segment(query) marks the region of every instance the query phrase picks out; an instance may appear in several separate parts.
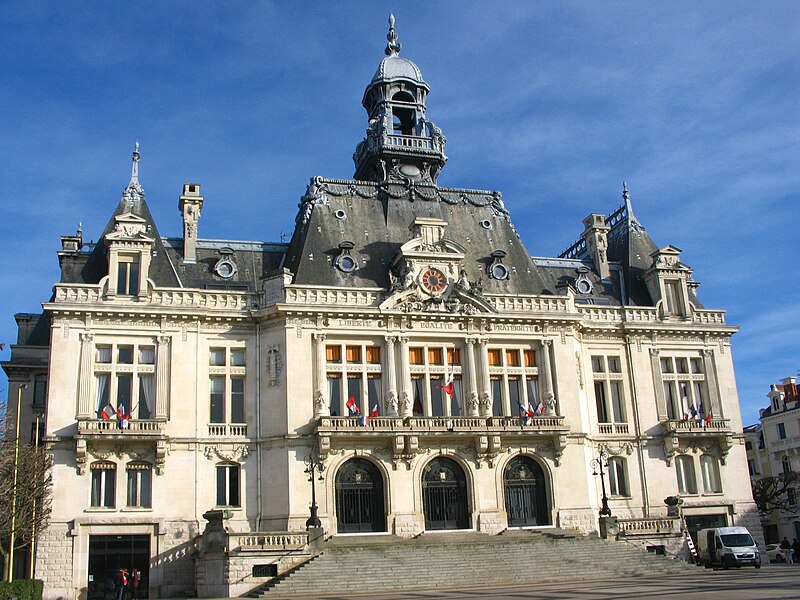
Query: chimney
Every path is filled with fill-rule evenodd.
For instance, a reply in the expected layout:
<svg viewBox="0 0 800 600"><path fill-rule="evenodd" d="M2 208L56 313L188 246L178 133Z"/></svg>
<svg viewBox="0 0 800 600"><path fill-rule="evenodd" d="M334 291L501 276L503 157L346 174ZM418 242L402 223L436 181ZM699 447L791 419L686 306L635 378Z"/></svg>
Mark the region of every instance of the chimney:
<svg viewBox="0 0 800 600"><path fill-rule="evenodd" d="M593 260L596 271L600 278L604 280L610 277L610 271L607 252L608 244L608 232L610 228L605 223L605 216L602 214L591 214L583 221L585 229L581 236L586 242L588 256Z"/></svg>
<svg viewBox="0 0 800 600"><path fill-rule="evenodd" d="M183 220L183 239L184 243L183 260L186 263L196 263L196 244L198 236L198 222L200 217L204 199L200 194L200 184L192 183L185 183L183 187L183 192L179 199L179 210L181 211Z"/></svg>

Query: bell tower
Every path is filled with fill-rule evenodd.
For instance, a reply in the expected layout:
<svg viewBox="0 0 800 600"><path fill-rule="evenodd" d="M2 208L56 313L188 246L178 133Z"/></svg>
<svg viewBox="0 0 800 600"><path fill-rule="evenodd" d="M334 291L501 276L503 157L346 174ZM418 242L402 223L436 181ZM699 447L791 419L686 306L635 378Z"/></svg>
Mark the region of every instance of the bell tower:
<svg viewBox="0 0 800 600"><path fill-rule="evenodd" d="M390 14L385 55L365 92L362 103L368 114L369 122L365 138L357 147L353 157L356 167L354 178L358 180L375 181L426 181L434 183L447 159L444 153L446 139L439 128L427 118L425 101L430 89L416 64L409 60L399 56L401 48L394 26L394 16Z"/></svg>

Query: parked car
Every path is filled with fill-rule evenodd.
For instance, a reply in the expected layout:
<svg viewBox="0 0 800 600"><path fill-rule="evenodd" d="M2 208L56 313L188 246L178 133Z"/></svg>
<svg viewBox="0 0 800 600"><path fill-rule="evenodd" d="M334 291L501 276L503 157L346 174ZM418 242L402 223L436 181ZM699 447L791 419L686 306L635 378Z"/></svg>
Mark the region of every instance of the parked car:
<svg viewBox="0 0 800 600"><path fill-rule="evenodd" d="M790 548L789 550L782 549L778 544L770 544L766 546L766 554L770 562L778 562L783 563L787 562L787 558L786 553L791 552Z"/></svg>

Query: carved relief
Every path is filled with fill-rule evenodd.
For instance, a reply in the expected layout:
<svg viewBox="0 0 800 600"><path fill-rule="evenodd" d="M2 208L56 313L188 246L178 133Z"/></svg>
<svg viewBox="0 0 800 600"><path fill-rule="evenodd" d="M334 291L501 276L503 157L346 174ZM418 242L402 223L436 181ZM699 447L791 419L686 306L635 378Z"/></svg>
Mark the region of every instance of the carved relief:
<svg viewBox="0 0 800 600"><path fill-rule="evenodd" d="M272 345L267 350L266 362L267 366L267 375L269 380L270 386L274 386L278 384L282 368L280 350L278 345Z"/></svg>

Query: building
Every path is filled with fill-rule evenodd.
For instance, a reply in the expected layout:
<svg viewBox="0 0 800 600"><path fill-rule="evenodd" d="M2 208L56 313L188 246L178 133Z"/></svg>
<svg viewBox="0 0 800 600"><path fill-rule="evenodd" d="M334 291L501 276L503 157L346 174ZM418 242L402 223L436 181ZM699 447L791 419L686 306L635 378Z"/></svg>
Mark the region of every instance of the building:
<svg viewBox="0 0 800 600"><path fill-rule="evenodd" d="M557 257L532 257L522 243L500 192L440 187L436 179L446 163L446 137L427 115L428 86L416 64L402 56L392 20L385 55L361 98L368 117L367 136L356 146L354 179L312 178L299 205L294 233L288 244L208 239L199 236L204 198L198 183L184 183L178 202L184 233L178 238L161 236L139 182L139 148L133 153L132 176L96 245L84 243L82 231L62 237L61 277L40 315L17 315L21 333L6 369L13 398L22 383L27 423L46 386L46 441L54 456L55 502L52 521L37 547L37 576L45 580L47 597L100 598L112 569L121 565L142 569L144 588L161 597L194 592L197 543L208 510L219 509L229 536L276 532L305 532L313 488L322 526L328 534L381 531L407 537L434 530L471 529L491 535L510 527L559 527L598 532L598 513L606 504L617 521L604 521L611 533L680 549L683 530L663 500L680 495L686 527L744 524L758 534L759 523L746 476L746 456L729 339L737 329L725 322L724 311L701 305L692 271L675 245L656 246L634 214L629 190L610 214L590 213L574 244ZM311 456L323 466L310 487L306 461Z"/></svg>
<svg viewBox="0 0 800 600"><path fill-rule="evenodd" d="M762 526L767 543L779 543L785 536L791 541L795 538L800 539L800 504L798 500L800 492L800 481L795 481L796 473L800 472L800 405L800 397L795 376L782 379L782 383L770 385L769 407L760 410L760 422L745 428L748 468L753 482L764 478L775 479L774 495L780 507L775 507L763 516Z"/></svg>

